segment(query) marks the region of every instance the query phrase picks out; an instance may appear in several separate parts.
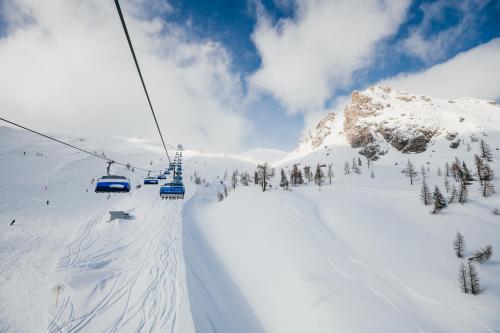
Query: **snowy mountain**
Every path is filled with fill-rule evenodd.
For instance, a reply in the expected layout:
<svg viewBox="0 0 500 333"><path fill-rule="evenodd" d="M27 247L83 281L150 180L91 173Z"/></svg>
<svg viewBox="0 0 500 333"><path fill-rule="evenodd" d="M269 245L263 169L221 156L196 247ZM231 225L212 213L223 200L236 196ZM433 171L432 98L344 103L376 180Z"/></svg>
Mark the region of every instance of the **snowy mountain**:
<svg viewBox="0 0 500 333"><path fill-rule="evenodd" d="M373 160L377 159L391 148L404 153L420 153L425 152L432 146L446 138L450 147L455 149L462 145L470 144L489 134L495 135L500 129L500 106L493 101L486 101L469 98L464 98L453 100L448 100L416 95L379 86L370 88L362 92L354 91L351 100L342 112L327 114L301 142L297 151L302 152L310 151L329 144L341 143L345 140L352 148L361 148L359 152Z"/></svg>
<svg viewBox="0 0 500 333"><path fill-rule="evenodd" d="M94 194L92 180L105 173L105 162L22 131L0 126L0 332L401 332L500 332L500 309L500 219L495 209L500 209L499 194L483 197L481 184L475 172L475 154L481 154L481 141L491 146L491 157L483 160L496 174L500 174L500 107L489 102L466 98L451 101L399 92L381 86L353 93L352 100L342 112L329 113L301 142L296 150L284 157L264 149L240 155L218 154L188 150L184 151L185 200L160 200L157 186L136 188L147 174L117 166L112 171L129 177L134 187L130 194ZM140 167L162 169L167 165L159 145L139 138L113 138L98 140L57 135L63 140ZM432 192L437 185L448 202L452 195L445 184L460 190L461 182L452 175L446 178L446 162L451 168L456 158L466 163L474 179L467 183L468 197L462 204L455 199L437 214L431 214L432 205L424 205L419 198L424 178ZM474 262L482 291L479 295L461 292L458 268L490 243L494 254L484 263ZM314 174L318 168L326 175L330 164L333 178L323 177L321 187L304 175L305 183L286 190L279 188L281 167L288 179L295 163L302 172L308 166ZM261 159L272 161L277 171L267 192L252 183L254 172ZM458 231L465 237L464 258L458 258L452 245ZM402 171L410 159L418 173L413 185ZM129 211L133 218L109 221L109 210ZM496 177L491 182L498 190L500 183ZM252 184L244 185L246 175Z"/></svg>

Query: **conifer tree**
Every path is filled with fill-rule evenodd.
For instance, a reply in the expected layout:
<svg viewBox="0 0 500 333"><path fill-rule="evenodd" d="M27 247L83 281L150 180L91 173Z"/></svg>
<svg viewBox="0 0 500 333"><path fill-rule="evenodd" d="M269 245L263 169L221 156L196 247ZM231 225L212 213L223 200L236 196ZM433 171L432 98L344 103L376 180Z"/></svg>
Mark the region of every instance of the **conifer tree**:
<svg viewBox="0 0 500 333"><path fill-rule="evenodd" d="M448 162L446 162L445 165L445 173L446 177L450 177L450 168Z"/></svg>
<svg viewBox="0 0 500 333"><path fill-rule="evenodd" d="M321 186L323 185L324 179L324 174L321 168L322 168L322 166L318 164L316 168L316 170L314 176L314 180L316 184L316 185Z"/></svg>
<svg viewBox="0 0 500 333"><path fill-rule="evenodd" d="M332 164L329 164L328 167L328 171L327 175L329 180L329 184L331 187L332 183L332 178L334 177L333 168Z"/></svg>
<svg viewBox="0 0 500 333"><path fill-rule="evenodd" d="M462 176L464 180L464 181L469 182L474 181L474 179L471 174L465 162L462 162Z"/></svg>
<svg viewBox="0 0 500 333"><path fill-rule="evenodd" d="M481 289L479 281L479 276L476 269L472 263L472 259L468 261L468 265L469 283L470 293L474 295L477 295L481 293Z"/></svg>
<svg viewBox="0 0 500 333"><path fill-rule="evenodd" d="M486 161L491 162L493 161L492 156L491 150L488 144L482 139L481 139L480 143L481 157L484 159L486 159Z"/></svg>
<svg viewBox="0 0 500 333"><path fill-rule="evenodd" d="M281 187L286 190L288 190L289 183L285 172L282 168L281 170L281 174L280 187Z"/></svg>
<svg viewBox="0 0 500 333"><path fill-rule="evenodd" d="M405 168L402 172L403 173L408 177L410 178L410 185L413 185L413 182L416 178L418 174L418 173L415 169L414 165L412 164L411 160L408 160L407 166Z"/></svg>
<svg viewBox="0 0 500 333"><path fill-rule="evenodd" d="M484 197L488 197L495 193L494 185L492 184L493 176L494 176L493 171L490 166L486 163L484 163L482 167L481 173L483 178L482 185L482 196Z"/></svg>
<svg viewBox="0 0 500 333"><path fill-rule="evenodd" d="M238 171L236 170L234 170L231 177L231 187L233 190L237 187L238 181Z"/></svg>
<svg viewBox="0 0 500 333"><path fill-rule="evenodd" d="M491 257L493 253L493 249L492 245L488 244L485 248L482 248L474 253L474 257L469 259L470 260L474 260L480 263L485 263L483 262L488 261Z"/></svg>
<svg viewBox="0 0 500 333"><path fill-rule="evenodd" d="M459 281L461 289L464 293L469 293L468 273L467 269L463 262L461 262L459 269Z"/></svg>
<svg viewBox="0 0 500 333"><path fill-rule="evenodd" d="M344 169L344 174L350 174L350 167L348 162L345 162Z"/></svg>
<svg viewBox="0 0 500 333"><path fill-rule="evenodd" d="M362 162L359 156L358 159L358 166L361 167L362 166Z"/></svg>
<svg viewBox="0 0 500 333"><path fill-rule="evenodd" d="M457 234L454 240L453 245L456 254L458 258L463 258L465 249L465 243L464 236L459 232L457 232Z"/></svg>
<svg viewBox="0 0 500 333"><path fill-rule="evenodd" d="M438 187L439 186L435 186L435 191L434 189L433 196L434 208L432 212L433 214L437 214L440 211L447 206L447 204L445 200Z"/></svg>
<svg viewBox="0 0 500 333"><path fill-rule="evenodd" d="M420 195L420 199L421 199L424 205L430 205L431 203L431 195L427 182L425 178L423 178L422 183L421 191Z"/></svg>
<svg viewBox="0 0 500 333"><path fill-rule="evenodd" d="M258 184L260 184L262 189L262 191L266 191L268 186L269 181L274 175L274 170L269 166L267 162L263 164L259 164L257 167L257 176Z"/></svg>
<svg viewBox="0 0 500 333"><path fill-rule="evenodd" d="M438 167L437 170L437 176L441 177L442 176L442 172L440 167Z"/></svg>
<svg viewBox="0 0 500 333"><path fill-rule="evenodd" d="M458 197L458 192L454 184L452 187L452 188L450 196L448 202L448 204L450 204L456 201Z"/></svg>
<svg viewBox="0 0 500 333"><path fill-rule="evenodd" d="M481 185L483 184L483 176L482 171L484 164L483 160L476 154L474 156L474 161L476 168L476 174L479 180Z"/></svg>
<svg viewBox="0 0 500 333"><path fill-rule="evenodd" d="M373 170L371 170L370 178L373 178L371 179L375 178L375 175Z"/></svg>
<svg viewBox="0 0 500 333"><path fill-rule="evenodd" d="M445 176L444 179L444 185L447 193L449 193L451 189L451 187L448 177Z"/></svg>

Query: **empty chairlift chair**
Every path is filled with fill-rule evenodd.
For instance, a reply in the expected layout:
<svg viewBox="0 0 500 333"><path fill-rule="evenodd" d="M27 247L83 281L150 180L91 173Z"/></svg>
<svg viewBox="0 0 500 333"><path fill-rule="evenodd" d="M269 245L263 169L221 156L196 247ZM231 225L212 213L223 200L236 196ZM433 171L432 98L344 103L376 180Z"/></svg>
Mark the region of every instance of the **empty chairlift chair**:
<svg viewBox="0 0 500 333"><path fill-rule="evenodd" d="M173 181L175 182L167 183L161 186L160 191L160 195L162 199L182 199L184 198L185 190L183 183L179 181Z"/></svg>
<svg viewBox="0 0 500 333"><path fill-rule="evenodd" d="M158 178L154 177L146 177L144 180L144 185L158 185L159 183Z"/></svg>
<svg viewBox="0 0 500 333"><path fill-rule="evenodd" d="M109 160L107 168L107 175L102 177L97 180L96 185L95 192L98 193L125 192L129 192L131 187L130 180L124 176L114 175L110 175L110 167L113 162Z"/></svg>
<svg viewBox="0 0 500 333"><path fill-rule="evenodd" d="M98 179L96 184L95 193L110 192L130 192L130 180L123 176L111 175L107 175Z"/></svg>

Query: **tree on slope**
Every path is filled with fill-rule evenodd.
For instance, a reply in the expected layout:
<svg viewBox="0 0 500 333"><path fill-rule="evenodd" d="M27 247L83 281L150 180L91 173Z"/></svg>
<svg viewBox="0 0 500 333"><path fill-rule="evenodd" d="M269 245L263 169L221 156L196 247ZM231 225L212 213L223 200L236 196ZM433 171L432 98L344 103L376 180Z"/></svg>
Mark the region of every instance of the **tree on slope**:
<svg viewBox="0 0 500 333"><path fill-rule="evenodd" d="M231 177L231 187L233 190L237 187L238 181L238 171L236 170L234 170Z"/></svg>
<svg viewBox="0 0 500 333"><path fill-rule="evenodd" d="M311 167L309 166L304 166L304 175L308 182L311 182L313 178L312 172L311 171Z"/></svg>
<svg viewBox="0 0 500 333"><path fill-rule="evenodd" d="M484 248L482 248L474 253L474 257L469 259L470 260L474 260L480 263L483 263L489 260L491 257L493 253L493 249L492 245L488 245Z"/></svg>
<svg viewBox="0 0 500 333"><path fill-rule="evenodd" d="M458 258L463 258L465 249L465 243L464 236L459 232L457 232L457 234L454 240L453 245L455 252Z"/></svg>
<svg viewBox="0 0 500 333"><path fill-rule="evenodd" d="M484 159L486 159L486 161L491 162L493 161L491 150L488 144L482 139L481 139L480 143L481 157Z"/></svg>
<svg viewBox="0 0 500 333"><path fill-rule="evenodd" d="M494 176L493 171L490 166L486 163L484 163L481 171L483 180L482 181L482 196L484 197L488 197L495 193L494 185L492 184L493 176Z"/></svg>
<svg viewBox="0 0 500 333"><path fill-rule="evenodd" d="M459 268L459 281L461 289L464 293L469 293L468 273L468 271L466 267L462 261Z"/></svg>
<svg viewBox="0 0 500 333"><path fill-rule="evenodd" d="M425 178L423 178L422 183L420 198L424 205L430 205L432 202L431 195L427 182Z"/></svg>
<svg viewBox="0 0 500 333"><path fill-rule="evenodd" d="M482 185L483 181L483 176L482 171L484 166L484 162L482 158L480 158L476 153L474 156L474 161L476 169L476 174L479 180L481 185Z"/></svg>
<svg viewBox="0 0 500 333"><path fill-rule="evenodd" d="M270 180L274 175L274 170L269 166L267 162L263 164L259 164L257 167L257 180L258 184L260 184L263 191L266 191Z"/></svg>
<svg viewBox="0 0 500 333"><path fill-rule="evenodd" d="M314 180L316 184L316 185L321 186L323 185L324 179L324 172L322 171L322 167L325 165L320 165L318 164L316 168L316 170L314 176Z"/></svg>
<svg viewBox="0 0 500 333"><path fill-rule="evenodd" d="M350 174L350 167L348 162L346 161L344 165L344 174Z"/></svg>
<svg viewBox="0 0 500 333"><path fill-rule="evenodd" d="M434 208L432 212L433 214L437 214L440 211L447 206L447 204L445 200L438 187L439 186L435 186L435 191L434 189L433 196Z"/></svg>
<svg viewBox="0 0 500 333"><path fill-rule="evenodd" d="M285 172L282 168L281 170L281 174L280 187L281 187L286 190L288 190L289 182Z"/></svg>
<svg viewBox="0 0 500 333"><path fill-rule="evenodd" d="M476 295L477 295L481 293L481 289L479 281L479 276L475 267L472 263L472 260L469 260L468 263L469 284L471 294Z"/></svg>
<svg viewBox="0 0 500 333"><path fill-rule="evenodd" d="M458 192L454 184L452 187L452 188L450 196L448 200L448 204L450 204L456 201L458 197Z"/></svg>
<svg viewBox="0 0 500 333"><path fill-rule="evenodd" d="M331 187L332 183L332 178L334 177L333 168L332 164L329 164L328 167L327 176L329 180L329 184Z"/></svg>
<svg viewBox="0 0 500 333"><path fill-rule="evenodd" d="M413 181L415 180L418 175L418 173L415 169L414 165L412 164L411 160L408 160L407 166L405 168L402 172L403 173L408 177L410 178L410 185L413 185Z"/></svg>

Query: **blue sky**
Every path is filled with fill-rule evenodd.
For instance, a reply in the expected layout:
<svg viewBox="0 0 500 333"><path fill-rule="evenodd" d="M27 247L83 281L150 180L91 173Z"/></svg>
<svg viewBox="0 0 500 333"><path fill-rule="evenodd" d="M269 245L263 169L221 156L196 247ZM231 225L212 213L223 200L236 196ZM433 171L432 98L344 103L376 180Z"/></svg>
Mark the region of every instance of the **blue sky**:
<svg viewBox="0 0 500 333"><path fill-rule="evenodd" d="M500 1L472 1L465 14L460 8L457 1L412 1L407 11L407 17L392 36L380 41L379 51L373 64L354 73L355 78L351 84L333 93L325 102L325 107L331 106L337 96L348 94L354 89L363 89L368 85L402 73L418 72L449 59L460 53L500 36ZM261 59L251 37L256 23L255 3L244 0L229 1L225 0L204 1L200 0L178 0L170 2L174 10L164 17L181 25L189 21L189 31L198 38L207 38L219 41L231 52L235 71L247 75L257 70L261 64ZM248 115L259 130L261 138L250 143L272 144L281 149L293 149L296 141L290 139L290 135L298 140L304 125L302 114L287 114L280 102L267 95L255 105L256 109ZM441 32L453 29L462 23L465 15L472 15L473 21L471 29L465 31L455 40L451 40L440 57L427 61L415 55L401 50L401 43L410 35L412 30L421 27L424 21L426 6L439 3L443 3L440 16L431 18L421 33L424 38L431 38ZM267 1L260 2L275 23L284 18L295 18L293 5L287 6L280 2ZM273 130L275 124L280 124L278 130Z"/></svg>
<svg viewBox="0 0 500 333"><path fill-rule="evenodd" d="M398 89L445 98L465 96L498 100L500 96L500 2L496 0L439 0L433 1L343 0L121 0L132 38L162 126L170 140L200 149L236 152L258 147L293 150L302 135L325 113L340 108L353 89L364 89L373 84L388 84ZM4 93L0 105L6 116L47 131L97 135L151 136L151 120L139 113L146 105L135 74L113 4L96 0L54 0L46 3L35 0L0 0L0 87Z"/></svg>

